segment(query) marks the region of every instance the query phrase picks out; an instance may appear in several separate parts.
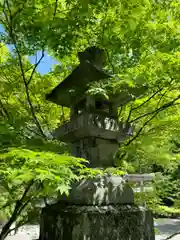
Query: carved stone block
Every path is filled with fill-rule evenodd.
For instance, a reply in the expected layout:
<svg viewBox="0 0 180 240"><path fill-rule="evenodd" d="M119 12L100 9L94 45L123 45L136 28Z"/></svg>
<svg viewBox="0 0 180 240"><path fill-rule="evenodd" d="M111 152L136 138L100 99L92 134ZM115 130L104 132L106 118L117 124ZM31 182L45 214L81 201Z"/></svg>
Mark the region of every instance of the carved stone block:
<svg viewBox="0 0 180 240"><path fill-rule="evenodd" d="M143 208L135 206L117 206L119 205L113 206L112 205L106 206L89 206L63 205L61 202L43 209L41 217L40 240L155 240L153 221L151 212Z"/></svg>
<svg viewBox="0 0 180 240"><path fill-rule="evenodd" d="M65 201L67 203L81 205L96 205L101 206L99 205L120 204L133 204L134 202L133 190L127 184L120 176L111 176L107 174L103 176L97 176L92 179L85 179L73 185L68 196L63 195L60 198L61 201Z"/></svg>

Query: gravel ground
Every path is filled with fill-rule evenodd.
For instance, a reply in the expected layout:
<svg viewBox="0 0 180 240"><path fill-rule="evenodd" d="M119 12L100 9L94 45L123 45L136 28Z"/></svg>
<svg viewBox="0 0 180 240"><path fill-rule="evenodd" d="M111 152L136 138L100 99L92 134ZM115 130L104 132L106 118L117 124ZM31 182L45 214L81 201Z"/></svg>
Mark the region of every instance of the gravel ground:
<svg viewBox="0 0 180 240"><path fill-rule="evenodd" d="M164 240L170 235L176 232L180 231L180 219L156 219L155 222L155 228L157 229L158 233L156 236L156 240ZM35 225L26 225L19 229L18 233L14 236L9 236L5 239L8 240L31 240L38 239L39 233L39 226ZM180 240L180 235L178 235L174 237L170 240Z"/></svg>
<svg viewBox="0 0 180 240"><path fill-rule="evenodd" d="M5 239L8 240L33 240L38 239L39 235L39 226L37 225L26 225L22 227L18 230L18 231L16 235L12 236L9 236Z"/></svg>
<svg viewBox="0 0 180 240"><path fill-rule="evenodd" d="M174 233L179 232L180 230L180 219L156 219L155 222L155 228L158 229L158 230L160 234L157 234L156 236L156 240L162 240L166 239L166 238ZM180 240L180 235L175 235L177 236L174 236L174 237L170 239L172 240Z"/></svg>

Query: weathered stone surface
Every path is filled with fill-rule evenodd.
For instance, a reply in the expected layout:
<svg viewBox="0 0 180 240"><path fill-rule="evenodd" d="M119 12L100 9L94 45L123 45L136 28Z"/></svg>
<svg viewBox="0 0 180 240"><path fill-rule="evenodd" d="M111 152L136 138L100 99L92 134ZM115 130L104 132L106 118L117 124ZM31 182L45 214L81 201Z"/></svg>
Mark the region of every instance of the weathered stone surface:
<svg viewBox="0 0 180 240"><path fill-rule="evenodd" d="M133 190L127 184L120 176L112 176L108 174L107 174L103 176L97 176L92 179L84 179L80 182L77 183L73 185L71 190L69 196L61 196L60 199L62 202L63 200L68 203L80 205L99 205L120 204L133 204L134 202Z"/></svg>
<svg viewBox="0 0 180 240"><path fill-rule="evenodd" d="M122 206L100 206L102 207L94 206L68 206L59 203L43 209L41 219L40 240L153 240L155 239L154 235L153 220L151 213L145 209L138 207L130 205Z"/></svg>
<svg viewBox="0 0 180 240"><path fill-rule="evenodd" d="M109 167L114 166L114 160L113 156L119 147L119 143L121 143L128 135L130 130L130 126L125 126L120 122L116 119L110 117L106 117L102 114L98 114L90 113L85 112L85 113L79 115L71 119L71 121L66 123L58 128L53 134L57 139L68 142L72 142L72 155L84 158L88 160L90 164L89 167Z"/></svg>
<svg viewBox="0 0 180 240"><path fill-rule="evenodd" d="M53 90L51 93L46 95L46 98L51 101L56 103L56 104L64 106L69 107L73 104L79 100L81 100L84 95L84 94L88 88L88 84L92 82L94 82L111 77L111 75L106 72L102 69L103 66L105 61L104 56L105 58L104 50L92 47L87 49L82 53L77 54L81 63L74 69L70 75L55 88Z"/></svg>
<svg viewBox="0 0 180 240"><path fill-rule="evenodd" d="M53 134L57 139L61 140L65 140L69 142L71 142L75 140L76 139L82 138L90 136L95 137L100 137L104 139L117 140L115 139L119 137L120 134L123 140L127 136L128 130L129 129L124 129L124 128L123 124L116 119L111 118L103 115L104 114L96 114L84 112L83 114L80 114L71 119L71 121L66 123L58 128L57 128Z"/></svg>
<svg viewBox="0 0 180 240"><path fill-rule="evenodd" d="M105 51L102 49L100 49L94 46L95 47L91 47L87 48L84 52L80 52L78 53L78 57L80 61L80 63L82 63L87 61L89 62L95 66L99 69L102 69L104 65L106 57L105 55Z"/></svg>
<svg viewBox="0 0 180 240"><path fill-rule="evenodd" d="M92 138L88 137L90 138L85 138L72 143L72 155L86 159L89 161L88 166L89 167L95 168L100 167L110 167L114 166L114 154L117 150L119 147L117 143L109 141L110 140L96 138Z"/></svg>

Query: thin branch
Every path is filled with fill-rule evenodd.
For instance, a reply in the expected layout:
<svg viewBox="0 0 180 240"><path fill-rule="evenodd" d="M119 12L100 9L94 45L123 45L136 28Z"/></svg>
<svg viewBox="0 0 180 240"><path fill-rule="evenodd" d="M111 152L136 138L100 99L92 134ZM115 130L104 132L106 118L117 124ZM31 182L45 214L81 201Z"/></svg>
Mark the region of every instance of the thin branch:
<svg viewBox="0 0 180 240"><path fill-rule="evenodd" d="M35 133L36 135L41 137L42 135L37 132L33 129L27 126L26 125L27 130L29 130L31 132Z"/></svg>
<svg viewBox="0 0 180 240"><path fill-rule="evenodd" d="M35 181L31 180L25 190L22 196L19 201L18 199L16 202L15 207L11 216L7 223L4 225L0 234L0 238L2 239L6 239L5 238L8 234L10 228L13 222L15 222L17 218L21 212L24 208L25 207L26 207L28 203L27 204L28 199L23 205L23 202L27 196L28 193L31 187L34 183L34 182Z"/></svg>
<svg viewBox="0 0 180 240"><path fill-rule="evenodd" d="M20 208L19 207L18 215L22 214L21 213L30 202L32 199L31 198L29 199L23 204L22 204Z"/></svg>
<svg viewBox="0 0 180 240"><path fill-rule="evenodd" d="M6 0L4 0L4 4L2 5L4 5L3 9L3 13L5 17L6 21L7 22L5 22L1 20L6 27L9 31L10 32L11 31L8 17L5 10Z"/></svg>
<svg viewBox="0 0 180 240"><path fill-rule="evenodd" d="M159 89L154 93L145 101L141 104L139 106L135 107L132 109L133 111L136 110L141 107L147 103L157 94L164 89L162 88Z"/></svg>
<svg viewBox="0 0 180 240"><path fill-rule="evenodd" d="M175 236L179 235L180 234L180 230L179 232L177 232L171 235L164 239L161 240L167 240L171 239Z"/></svg>
<svg viewBox="0 0 180 240"><path fill-rule="evenodd" d="M9 115L8 112L4 106L0 98L0 106L2 109L5 116L9 119Z"/></svg>
<svg viewBox="0 0 180 240"><path fill-rule="evenodd" d="M147 120L138 131L134 137L132 138L125 144L123 145L127 146L138 137L144 128L157 114L155 113L152 117Z"/></svg>
<svg viewBox="0 0 180 240"><path fill-rule="evenodd" d="M27 100L29 104L30 110L33 117L34 121L40 132L43 137L46 138L46 137L37 118L32 104L29 92L28 83L30 83L31 80L36 69L36 68L44 56L42 55L40 59L37 64L35 64L34 68L28 81L26 79L25 73L22 61L22 58L19 50L17 46L15 37L13 33L12 22L13 19L12 16L11 10L9 6L8 0L5 0L4 3L5 4L6 2L10 16L10 22L8 21L8 17L5 11L3 11L5 15L6 20L9 27L9 30L10 36L13 42L15 49L17 53L19 64L23 80L25 88L27 99Z"/></svg>
<svg viewBox="0 0 180 240"><path fill-rule="evenodd" d="M130 123L134 122L138 120L154 113L158 114L160 112L166 109L174 104L174 102L175 102L180 99L180 95L176 97L176 98L171 101L167 103L166 103L160 107L155 110L151 112L146 113L130 121Z"/></svg>
<svg viewBox="0 0 180 240"><path fill-rule="evenodd" d="M114 74L115 73L115 69L113 65L111 60L110 59L109 53L107 49L105 50L106 52L108 61L111 66L113 73Z"/></svg>
<svg viewBox="0 0 180 240"><path fill-rule="evenodd" d="M180 99L180 95L177 97L172 101L168 103L163 105L161 108L157 109L153 112L154 114L151 118L146 121L138 131L135 136L126 143L123 145L127 146L138 137L144 128L153 118L157 116L158 113L173 105L175 101L179 100Z"/></svg>
<svg viewBox="0 0 180 240"><path fill-rule="evenodd" d="M8 17L5 11L4 12L7 23L9 27L9 30L10 36L13 42L15 49L17 53L19 62L20 68L24 82L26 82L26 77L25 77L23 65L20 53L18 48L17 47L16 41L13 33L12 22L12 17L11 10L9 6L8 0L3 1L7 4L9 13L10 15L10 22L8 21Z"/></svg>
<svg viewBox="0 0 180 240"><path fill-rule="evenodd" d="M29 223L29 218L28 220L24 221L23 220L19 222L17 223L19 224L15 224L17 225L13 228L9 229L8 234L13 231L15 231L15 234L19 227L20 228L22 226L23 226Z"/></svg>
<svg viewBox="0 0 180 240"><path fill-rule="evenodd" d="M18 54L19 58L19 61L21 68L22 75L24 83L26 93L27 99L28 102L30 107L31 113L33 117L34 121L40 132L42 136L46 138L46 137L37 118L35 113L34 108L32 104L29 92L28 83L27 84L26 79L24 73L24 69L23 71L22 64L20 63L22 63L20 54ZM30 80L31 80L33 75L31 73L31 76L29 80ZM29 82L31 81L27 81Z"/></svg>
<svg viewBox="0 0 180 240"><path fill-rule="evenodd" d="M160 88L155 92L144 102L138 106L133 108L132 110L136 110L141 107L145 105L147 103L156 95L160 93L163 89L164 88ZM169 83L170 86L168 88L162 95L157 105L157 108L159 104L162 99L170 88L171 86L172 81L173 83L173 79L171 79L171 81Z"/></svg>
<svg viewBox="0 0 180 240"><path fill-rule="evenodd" d="M127 152L122 153L119 157L119 160L121 160L126 157L124 156L127 156Z"/></svg>
<svg viewBox="0 0 180 240"><path fill-rule="evenodd" d="M56 0L54 9L53 18L54 19L56 15L57 12L58 0Z"/></svg>
<svg viewBox="0 0 180 240"><path fill-rule="evenodd" d="M168 91L171 89L172 85L171 84L173 80L170 80L172 81L168 84L170 85L166 90L161 96L157 104L157 108L158 107L161 101Z"/></svg>
<svg viewBox="0 0 180 240"><path fill-rule="evenodd" d="M61 112L60 121L66 122L65 121L65 115L63 106L61 106Z"/></svg>
<svg viewBox="0 0 180 240"><path fill-rule="evenodd" d="M39 62L36 62L33 69L31 73L31 75L28 81L27 80L27 84L28 86L31 81L36 69L44 57L44 50L42 50L42 54L39 60L37 61Z"/></svg>
<svg viewBox="0 0 180 240"><path fill-rule="evenodd" d="M118 118L120 118L123 108L123 105L122 107L121 105L120 110L118 114Z"/></svg>
<svg viewBox="0 0 180 240"><path fill-rule="evenodd" d="M7 0L4 1L4 7L6 2L6 4L8 9L8 10L10 14L10 21L12 21L13 17L12 18L12 13L9 5L9 1Z"/></svg>
<svg viewBox="0 0 180 240"><path fill-rule="evenodd" d="M30 67L25 70L25 74L26 73L33 68L32 64ZM17 78L16 80L18 80L22 75L21 73Z"/></svg>
<svg viewBox="0 0 180 240"><path fill-rule="evenodd" d="M28 185L23 194L20 200L18 201L23 201L31 187L34 183L34 180L31 180Z"/></svg>
<svg viewBox="0 0 180 240"><path fill-rule="evenodd" d="M133 108L132 107L133 104L132 104L129 112L128 117L126 121L127 122L129 122L132 112Z"/></svg>

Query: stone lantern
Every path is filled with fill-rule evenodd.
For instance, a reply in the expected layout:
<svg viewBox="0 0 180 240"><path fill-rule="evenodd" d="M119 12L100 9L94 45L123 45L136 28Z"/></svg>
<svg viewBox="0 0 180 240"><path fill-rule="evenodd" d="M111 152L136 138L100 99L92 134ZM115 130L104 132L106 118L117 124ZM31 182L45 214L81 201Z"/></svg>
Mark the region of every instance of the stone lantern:
<svg viewBox="0 0 180 240"><path fill-rule="evenodd" d="M86 51L79 54L80 65L62 82L47 96L47 99L57 104L70 108L70 121L62 125L54 132L54 136L58 139L72 144L72 155L88 159L91 167L109 167L113 166L113 155L119 147L119 145L130 132L130 126L125 126L118 120L117 109L117 102L112 99L107 100L100 96L90 96L86 95L86 90L88 90L88 84L96 81L97 82L103 79L111 78L111 76L102 69L104 62L104 51L94 47L86 50Z"/></svg>
<svg viewBox="0 0 180 240"><path fill-rule="evenodd" d="M122 177L106 174L103 176L99 176L89 179L85 179L73 185L68 196L60 196L58 203L50 206L43 209L41 217L41 240L130 240L154 240L153 223L153 219L150 212L146 210L134 205L134 198L132 189ZM60 140L72 144L72 155L84 158L89 161L88 167L105 169L105 168L114 166L114 154L119 147L120 143L132 133L131 126L123 123L119 122L117 111L118 106L132 100L132 94L128 95L126 90L122 97L113 95L107 100L101 96L91 96L86 94L89 84L111 78L111 75L104 71L103 68L105 61L105 51L95 47L91 47L78 54L80 63L67 78L58 85L51 93L47 95L47 100L51 101L62 106L70 108L70 121L65 123L54 131L54 136ZM145 89L139 89L138 94L139 96Z"/></svg>

